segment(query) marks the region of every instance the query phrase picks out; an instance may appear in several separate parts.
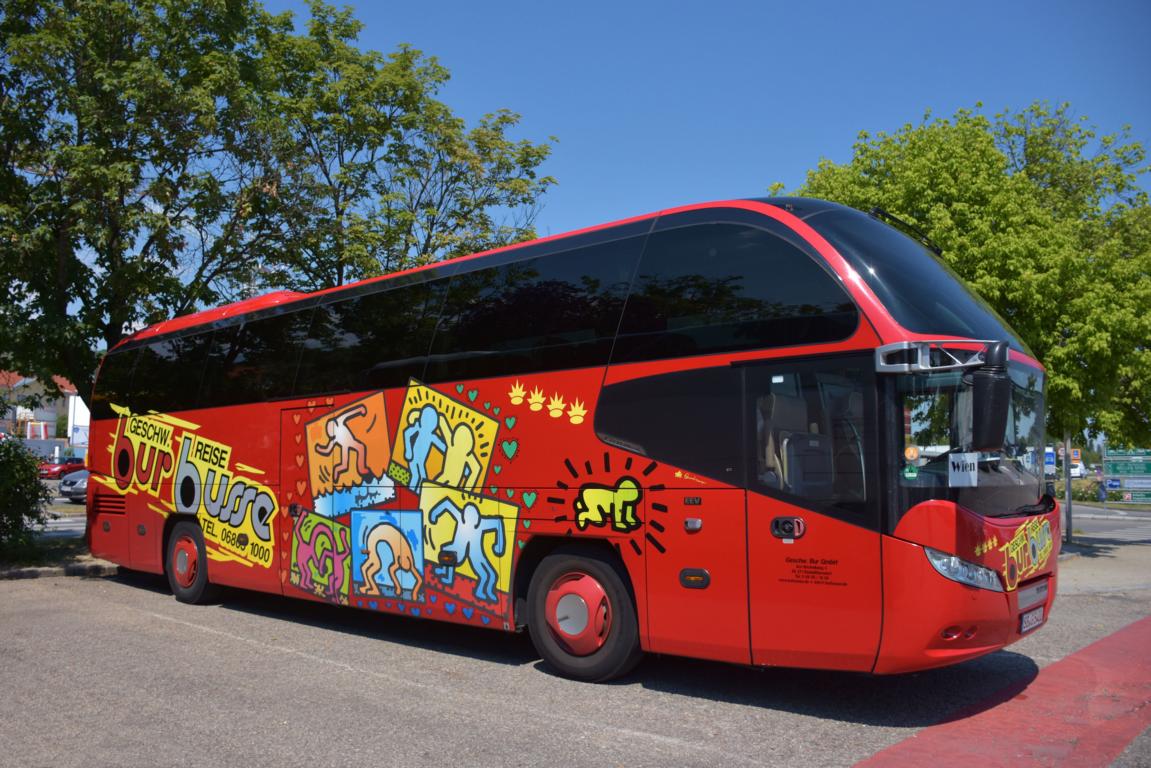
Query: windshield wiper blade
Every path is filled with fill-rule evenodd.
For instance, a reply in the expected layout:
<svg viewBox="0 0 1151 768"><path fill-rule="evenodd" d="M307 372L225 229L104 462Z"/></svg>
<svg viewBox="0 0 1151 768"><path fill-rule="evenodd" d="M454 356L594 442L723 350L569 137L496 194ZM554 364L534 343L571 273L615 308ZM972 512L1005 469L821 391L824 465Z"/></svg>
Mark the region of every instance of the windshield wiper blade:
<svg viewBox="0 0 1151 768"><path fill-rule="evenodd" d="M1026 505L1022 505L1011 512L1009 516L1024 515L1029 516L1049 513L1055 509L1055 500L1052 496L1045 494L1036 504Z"/></svg>
<svg viewBox="0 0 1151 768"><path fill-rule="evenodd" d="M869 212L869 215L876 218L880 218L896 225L906 233L912 235L924 245L932 251L938 257L942 257L942 248L937 245L919 228L875 205Z"/></svg>

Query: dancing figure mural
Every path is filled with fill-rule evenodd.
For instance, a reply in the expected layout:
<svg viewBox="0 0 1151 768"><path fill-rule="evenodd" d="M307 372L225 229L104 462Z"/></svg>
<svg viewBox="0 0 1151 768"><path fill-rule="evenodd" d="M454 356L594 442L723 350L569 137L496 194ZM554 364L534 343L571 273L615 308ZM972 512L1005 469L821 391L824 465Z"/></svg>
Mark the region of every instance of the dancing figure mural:
<svg viewBox="0 0 1151 768"><path fill-rule="evenodd" d="M401 529L390 523L381 522L370 529L367 533L362 551L367 557L361 568L364 585L361 594L378 596L381 594L375 577L382 567L382 562L379 551L380 544L386 545L390 549L392 556L392 564L388 570L395 596L403 598L403 591L400 580L400 571L406 571L414 577L415 582L410 599L419 602L423 581L416 563L411 545Z"/></svg>
<svg viewBox="0 0 1151 768"><path fill-rule="evenodd" d="M340 477L351 469L352 457L355 456L356 470L363 479L372 476L367 461L367 449L363 442L354 435L348 424L351 419L365 416L368 411L366 406L361 403L329 418L325 424L328 441L322 445L316 446L315 451L320 456L329 456L339 448L342 462L333 470L332 483L338 484Z"/></svg>
<svg viewBox="0 0 1151 768"><path fill-rule="evenodd" d="M480 480L482 466L474 454L475 442L474 432L468 424L460 422L453 431L448 420L440 415L440 430L446 444L443 468L435 480L447 486L467 490L474 490Z"/></svg>
<svg viewBox="0 0 1151 768"><path fill-rule="evenodd" d="M444 499L432 508L428 520L433 525L444 514L448 514L456 523L455 532L451 541L441 547L441 554L446 552L455 563L441 565L434 570L436 574L444 584L449 586L454 582L455 569L466 562L470 563L478 578L474 593L476 600L497 604L498 598L495 588L498 575L482 547L485 535L493 531L496 537L492 550L496 557L502 556L505 549L505 538L502 518L483 517L475 504L468 502L461 509L449 499Z"/></svg>
<svg viewBox="0 0 1151 768"><path fill-rule="evenodd" d="M404 456L411 473L408 489L417 493L427 477L426 463L430 452L433 447L446 454L447 446L442 438L436 433L440 423L440 415L431 404L423 406L418 412L414 411L409 415L409 425L403 433Z"/></svg>

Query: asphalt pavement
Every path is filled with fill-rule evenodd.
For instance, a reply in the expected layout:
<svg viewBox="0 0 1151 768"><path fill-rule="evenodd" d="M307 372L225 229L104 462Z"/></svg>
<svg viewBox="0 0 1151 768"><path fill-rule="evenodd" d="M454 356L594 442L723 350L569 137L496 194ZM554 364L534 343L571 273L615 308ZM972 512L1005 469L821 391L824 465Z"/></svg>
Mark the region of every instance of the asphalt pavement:
<svg viewBox="0 0 1151 768"><path fill-rule="evenodd" d="M1151 545L1096 542L1060 563L1059 596L1047 626L1010 648L952 668L895 677L777 669L760 670L674 658L649 658L629 677L609 685L582 685L552 675L525 637L369 613L232 590L219 605L195 607L174 602L163 578L130 574L98 579L56 578L0 582L0 644L7 662L0 669L0 766L205 765L287 766L325 764L644 766L911 764L905 752L966 726L975 732L934 751L933 765L1117 765L1126 768L1151 765L1151 676L1135 663L1147 657L1113 644L1143 627L1151 611Z"/></svg>

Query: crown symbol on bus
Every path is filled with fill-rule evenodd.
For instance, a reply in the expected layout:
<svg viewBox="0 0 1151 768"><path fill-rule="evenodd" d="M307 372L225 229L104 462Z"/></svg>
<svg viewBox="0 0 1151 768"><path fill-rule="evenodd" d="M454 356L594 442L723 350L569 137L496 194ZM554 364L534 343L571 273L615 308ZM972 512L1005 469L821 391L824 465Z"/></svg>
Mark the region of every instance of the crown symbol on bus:
<svg viewBox="0 0 1151 768"><path fill-rule="evenodd" d="M537 411L542 410L545 397L541 389L534 388L528 399L528 402L532 411Z"/></svg>
<svg viewBox="0 0 1151 768"><path fill-rule="evenodd" d="M517 405L522 403L524 399L525 391L521 383L517 380L508 394L510 399L511 403Z"/></svg>
<svg viewBox="0 0 1151 768"><path fill-rule="evenodd" d="M587 412L586 409L579 399L576 399L571 405L567 413L572 424L575 425L582 423Z"/></svg>
<svg viewBox="0 0 1151 768"><path fill-rule="evenodd" d="M557 392L548 402L549 415L554 418L558 418L562 416L564 411L565 401Z"/></svg>

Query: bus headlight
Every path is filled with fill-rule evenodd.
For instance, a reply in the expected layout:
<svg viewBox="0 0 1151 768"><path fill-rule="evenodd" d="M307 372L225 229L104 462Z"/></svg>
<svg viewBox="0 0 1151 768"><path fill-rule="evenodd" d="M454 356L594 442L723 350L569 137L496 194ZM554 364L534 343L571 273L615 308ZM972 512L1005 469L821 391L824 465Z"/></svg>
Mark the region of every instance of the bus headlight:
<svg viewBox="0 0 1151 768"><path fill-rule="evenodd" d="M1003 588L998 575L995 571L961 559L957 557L928 547L923 547L929 561L936 571L946 578L957 582L978 588L999 592L1003 592Z"/></svg>

